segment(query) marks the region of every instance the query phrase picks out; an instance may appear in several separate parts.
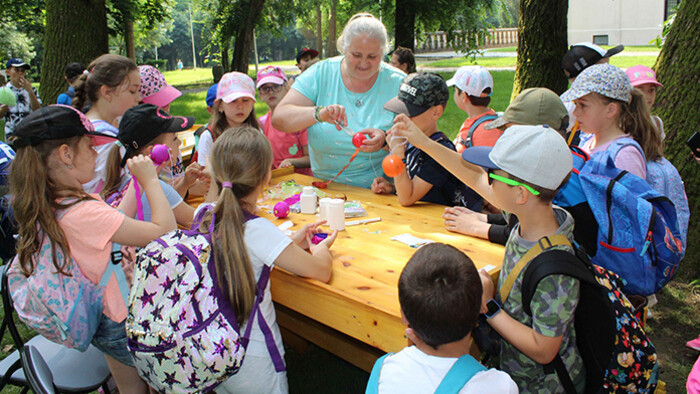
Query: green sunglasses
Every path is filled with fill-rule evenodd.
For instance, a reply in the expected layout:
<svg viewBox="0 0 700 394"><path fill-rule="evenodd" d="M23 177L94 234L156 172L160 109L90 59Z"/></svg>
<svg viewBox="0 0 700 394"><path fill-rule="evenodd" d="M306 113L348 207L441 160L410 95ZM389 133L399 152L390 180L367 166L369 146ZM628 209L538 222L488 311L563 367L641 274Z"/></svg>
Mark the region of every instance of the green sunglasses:
<svg viewBox="0 0 700 394"><path fill-rule="evenodd" d="M541 193L530 186L520 182L495 174L490 168L488 171L489 182L488 182L490 186L493 182L493 180L496 180L511 186L521 186L525 188L534 195L536 196Z"/></svg>

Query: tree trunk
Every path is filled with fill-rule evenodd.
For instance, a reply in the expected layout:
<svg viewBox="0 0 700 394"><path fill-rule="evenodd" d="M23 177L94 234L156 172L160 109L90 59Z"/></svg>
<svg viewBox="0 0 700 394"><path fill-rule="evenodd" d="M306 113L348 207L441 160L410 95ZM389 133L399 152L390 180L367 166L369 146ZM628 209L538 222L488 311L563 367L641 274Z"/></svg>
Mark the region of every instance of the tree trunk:
<svg viewBox="0 0 700 394"><path fill-rule="evenodd" d="M133 20L129 19L124 22L124 36L126 51L126 56L136 62L135 52L134 35L134 31Z"/></svg>
<svg viewBox="0 0 700 394"><path fill-rule="evenodd" d="M559 0L521 0L518 27L518 39L516 71L512 97L517 96L522 90L532 87L546 87L559 94L563 93L568 85L566 77L561 67L561 61L567 50L567 22L568 2Z"/></svg>
<svg viewBox="0 0 700 394"><path fill-rule="evenodd" d="M322 25L322 18L321 7L320 2L317 2L315 7L316 19L316 49L319 53L319 58L323 58L323 48Z"/></svg>
<svg viewBox="0 0 700 394"><path fill-rule="evenodd" d="M229 55L230 39L225 38L221 40L220 49L221 47L221 61L223 72L226 73L230 71Z"/></svg>
<svg viewBox="0 0 700 394"><path fill-rule="evenodd" d="M336 32L337 18L336 12L337 4L337 0L331 0L330 14L328 32L327 52L326 50L327 57L332 57L338 55L337 48L337 30Z"/></svg>
<svg viewBox="0 0 700 394"><path fill-rule="evenodd" d="M95 58L100 55L108 52L108 38L105 0L46 0L46 24L44 38L44 53L41 74L40 94L45 105L55 103L58 95L67 89L64 78L65 64L72 62L79 62L86 66Z"/></svg>
<svg viewBox="0 0 700 394"><path fill-rule="evenodd" d="M236 28L234 50L233 58L231 64L231 71L238 71L247 74L249 65L250 55L252 50L253 38L253 30L261 14L265 0L249 0L239 3L240 10L243 14L243 19L247 22L241 24Z"/></svg>
<svg viewBox="0 0 700 394"><path fill-rule="evenodd" d="M698 92L698 83L700 79L700 38L697 33L697 22L700 18L700 1L681 1L674 21L656 63L657 79L665 86L660 89L652 112L662 117L666 134L664 156L674 164L684 181L690 209L694 213L700 212L700 178L698 174L698 166L685 143L697 129L700 122L700 96ZM691 218L688 231L688 249L681 267L682 276L689 279L698 278L700 274L700 249L698 245L700 234L696 220Z"/></svg>
<svg viewBox="0 0 700 394"><path fill-rule="evenodd" d="M395 5L395 48L400 46L409 48L415 53L415 29L416 5L410 0L396 0Z"/></svg>

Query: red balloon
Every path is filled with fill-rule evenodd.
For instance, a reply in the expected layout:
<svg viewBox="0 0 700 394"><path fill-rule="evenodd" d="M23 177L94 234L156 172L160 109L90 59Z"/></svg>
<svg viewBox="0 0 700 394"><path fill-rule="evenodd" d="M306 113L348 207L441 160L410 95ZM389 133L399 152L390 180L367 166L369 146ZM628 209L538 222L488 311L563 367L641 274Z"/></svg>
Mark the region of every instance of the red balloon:
<svg viewBox="0 0 700 394"><path fill-rule="evenodd" d="M359 133L355 133L352 138L352 143L356 148L360 148L366 138L366 135L362 133L358 132Z"/></svg>
<svg viewBox="0 0 700 394"><path fill-rule="evenodd" d="M405 165L401 159L397 155L389 154L383 159L382 166L384 172L387 176L391 177L395 177L399 175L404 169Z"/></svg>

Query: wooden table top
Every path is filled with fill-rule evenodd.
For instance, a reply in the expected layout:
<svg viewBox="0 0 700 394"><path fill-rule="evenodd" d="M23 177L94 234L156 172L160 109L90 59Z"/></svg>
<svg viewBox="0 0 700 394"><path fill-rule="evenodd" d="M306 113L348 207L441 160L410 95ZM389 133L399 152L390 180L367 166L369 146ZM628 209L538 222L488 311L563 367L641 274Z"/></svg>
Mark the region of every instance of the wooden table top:
<svg viewBox="0 0 700 394"><path fill-rule="evenodd" d="M387 352L397 352L406 346L405 328L401 321L397 285L399 276L406 263L416 250L402 243L389 239L400 234L409 233L417 237L450 244L465 252L474 262L479 269L490 265L489 273L494 277L498 275L504 255L504 247L481 239L448 232L444 229L442 215L445 207L433 204L419 203L411 207L401 207L395 195L376 195L369 190L333 182L325 191L329 196L346 195L348 200L360 201L368 214L365 218L381 217L381 222L346 227L338 236L331 250L333 254L333 272L331 281L327 284L314 280L303 279L280 269L273 270L271 278L271 288L274 301L356 339ZM293 230L318 220L318 216L292 213L285 219L277 219L264 208L257 213L278 225L290 219L294 224ZM281 171L273 175L271 186L292 178L301 185L309 185L317 178ZM272 205L277 201L266 201L264 205ZM326 226L322 231L330 231ZM355 220L347 217L346 221Z"/></svg>

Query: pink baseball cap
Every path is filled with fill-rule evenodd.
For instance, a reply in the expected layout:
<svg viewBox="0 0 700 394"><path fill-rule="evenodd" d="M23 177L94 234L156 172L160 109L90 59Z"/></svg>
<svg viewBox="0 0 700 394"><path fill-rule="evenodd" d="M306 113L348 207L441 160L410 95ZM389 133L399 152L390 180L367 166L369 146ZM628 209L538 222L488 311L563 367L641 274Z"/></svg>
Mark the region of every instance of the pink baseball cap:
<svg viewBox="0 0 700 394"><path fill-rule="evenodd" d="M150 65L140 65L138 67L141 78L141 85L139 89L144 103L152 104L160 107L164 107L168 105L182 94L179 90L166 83L164 76L158 69Z"/></svg>
<svg viewBox="0 0 700 394"><path fill-rule="evenodd" d="M652 84L663 88L663 85L657 81L655 73L651 68L642 65L638 65L630 68L626 70L626 73L630 79L632 87L636 87L645 84Z"/></svg>
<svg viewBox="0 0 700 394"><path fill-rule="evenodd" d="M257 82L256 87L259 88L266 83L270 83L278 85L283 85L287 80L286 74L284 72L280 67L276 66L268 66L258 71L257 76Z"/></svg>
<svg viewBox="0 0 700 394"><path fill-rule="evenodd" d="M222 100L226 103L229 103L241 97L248 97L255 101L255 86L253 80L248 75L238 72L231 72L224 74L218 84L216 100Z"/></svg>

